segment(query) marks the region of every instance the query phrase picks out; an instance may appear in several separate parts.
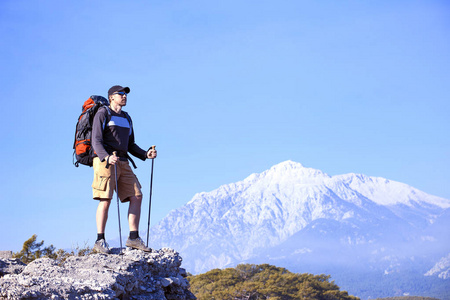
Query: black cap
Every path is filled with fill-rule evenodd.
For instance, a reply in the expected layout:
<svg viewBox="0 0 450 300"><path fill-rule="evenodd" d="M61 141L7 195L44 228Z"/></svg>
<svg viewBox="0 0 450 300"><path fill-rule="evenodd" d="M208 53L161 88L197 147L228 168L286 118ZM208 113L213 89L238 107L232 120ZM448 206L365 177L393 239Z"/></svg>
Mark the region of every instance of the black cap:
<svg viewBox="0 0 450 300"><path fill-rule="evenodd" d="M123 87L119 85L116 85L112 87L108 90L108 97L114 93L117 92L123 91L128 94L129 92L130 94L130 88L128 87Z"/></svg>

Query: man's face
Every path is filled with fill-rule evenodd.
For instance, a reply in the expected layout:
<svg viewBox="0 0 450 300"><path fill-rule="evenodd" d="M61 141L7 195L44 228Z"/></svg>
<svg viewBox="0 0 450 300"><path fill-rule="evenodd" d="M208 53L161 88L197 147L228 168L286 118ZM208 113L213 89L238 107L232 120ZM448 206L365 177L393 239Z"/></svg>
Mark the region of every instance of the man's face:
<svg viewBox="0 0 450 300"><path fill-rule="evenodd" d="M125 106L127 102L127 95L125 92L121 91L120 91L112 94L112 98L111 101L120 106Z"/></svg>

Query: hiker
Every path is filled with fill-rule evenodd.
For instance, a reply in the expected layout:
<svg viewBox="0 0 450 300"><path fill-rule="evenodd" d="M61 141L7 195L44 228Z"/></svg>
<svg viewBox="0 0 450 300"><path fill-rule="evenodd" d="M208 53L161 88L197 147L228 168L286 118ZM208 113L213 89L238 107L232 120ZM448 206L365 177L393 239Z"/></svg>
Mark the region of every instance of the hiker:
<svg viewBox="0 0 450 300"><path fill-rule="evenodd" d="M141 212L142 193L140 184L129 164L129 160L134 164L127 152L142 160L156 158L158 152L151 148L147 151L143 150L135 143L133 126L130 117L122 108L127 104L127 96L130 92L130 88L114 85L108 91L109 107L101 107L95 115L92 130L92 146L97 156L93 161L94 177L92 186L94 199L99 201L96 214L97 232L97 238L93 250L102 253L110 253L109 247L105 239L105 230L109 209L115 188L116 181L114 168L117 168L118 197L122 203L129 202L128 219L130 233L125 246L149 252L151 251L139 236L139 223ZM117 156L112 153L117 151Z"/></svg>

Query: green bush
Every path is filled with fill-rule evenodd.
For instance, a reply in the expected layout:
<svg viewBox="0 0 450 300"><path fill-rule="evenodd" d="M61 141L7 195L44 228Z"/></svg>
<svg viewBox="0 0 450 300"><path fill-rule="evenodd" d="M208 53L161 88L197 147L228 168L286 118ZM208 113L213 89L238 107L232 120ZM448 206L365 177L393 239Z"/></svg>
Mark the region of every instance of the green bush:
<svg viewBox="0 0 450 300"><path fill-rule="evenodd" d="M191 290L199 300L205 300L210 299L223 300L227 299L234 300L251 300L264 299L279 300L302 299L333 300L355 300L360 298L351 296L345 291L341 291L337 285L329 281L330 276L324 275L300 274L292 273L285 269L266 264L259 265L247 264L240 264L236 268L218 269L212 270L203 274L188 277L191 286Z"/></svg>

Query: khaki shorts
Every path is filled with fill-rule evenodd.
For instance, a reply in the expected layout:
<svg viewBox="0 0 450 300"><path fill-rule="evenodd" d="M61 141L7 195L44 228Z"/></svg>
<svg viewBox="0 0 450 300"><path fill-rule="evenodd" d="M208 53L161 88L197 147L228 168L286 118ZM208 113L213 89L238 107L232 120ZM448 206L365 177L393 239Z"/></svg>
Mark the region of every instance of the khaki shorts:
<svg viewBox="0 0 450 300"><path fill-rule="evenodd" d="M95 157L93 162L94 176L92 185L93 191L93 199L98 200L112 200L115 187L115 167L117 167L117 174L118 194L121 202L125 202L129 201L129 198L133 196L142 196L141 186L137 178L133 172L128 162L129 161L119 161L114 165L110 165L108 169L106 167L106 160L102 163L99 158Z"/></svg>

